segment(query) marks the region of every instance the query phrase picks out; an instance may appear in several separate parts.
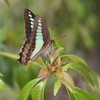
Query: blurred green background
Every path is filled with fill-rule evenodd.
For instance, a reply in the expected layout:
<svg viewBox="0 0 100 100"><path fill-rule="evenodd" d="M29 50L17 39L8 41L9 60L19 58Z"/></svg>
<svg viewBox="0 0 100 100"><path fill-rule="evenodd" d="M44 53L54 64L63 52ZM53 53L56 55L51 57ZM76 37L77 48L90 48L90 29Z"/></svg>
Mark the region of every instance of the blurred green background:
<svg viewBox="0 0 100 100"><path fill-rule="evenodd" d="M24 9L27 8L31 10L34 14L39 15L45 20L48 26L49 31L51 35L51 39L54 39L58 37L63 36L67 33L67 37L57 40L56 41L58 42L64 47L66 54L73 54L82 57L88 64L88 65L100 75L100 0L0 0L0 51L2 51L17 54L18 51L24 42L25 38L25 33L24 16ZM27 72L24 69L16 60L12 59L2 56L0 56L0 72L4 75L3 80L7 86L5 90L0 90L0 100L18 100L18 95L20 91L21 88L29 81L38 76L38 68L34 66L30 67ZM52 77L46 88L45 95L47 100L68 100L68 97L63 85L56 97L53 96L53 84L55 80L54 77ZM77 73L76 74L75 72L71 74L74 76L76 86L77 86L84 89L86 88L83 81L82 80Z"/></svg>

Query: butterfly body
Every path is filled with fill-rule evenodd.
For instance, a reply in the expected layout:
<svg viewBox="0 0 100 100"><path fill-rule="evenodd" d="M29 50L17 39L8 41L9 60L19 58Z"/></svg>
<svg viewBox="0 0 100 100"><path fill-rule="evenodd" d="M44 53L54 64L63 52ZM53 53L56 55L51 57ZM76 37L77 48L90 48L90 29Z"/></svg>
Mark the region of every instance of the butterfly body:
<svg viewBox="0 0 100 100"><path fill-rule="evenodd" d="M25 8L24 15L25 22L25 26L26 32L25 30L27 40L25 42L19 54L20 56L21 57L17 60L23 65L26 65L30 60L34 59L34 58L45 50L47 50L52 47L52 46L54 43L54 41L49 39L51 38L50 37L49 32L47 26L44 21L40 16L36 15L33 14L30 10L26 9Z"/></svg>

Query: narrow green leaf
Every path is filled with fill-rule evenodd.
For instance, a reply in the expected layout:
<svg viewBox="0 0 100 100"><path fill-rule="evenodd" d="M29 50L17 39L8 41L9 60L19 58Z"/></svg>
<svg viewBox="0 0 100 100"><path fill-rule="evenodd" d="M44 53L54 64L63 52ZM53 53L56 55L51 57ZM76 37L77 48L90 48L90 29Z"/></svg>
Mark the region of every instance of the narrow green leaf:
<svg viewBox="0 0 100 100"><path fill-rule="evenodd" d="M35 62L29 61L27 65L25 66L24 67L25 70L27 71L31 64L32 65L33 65L40 68L45 68L45 66L44 66L39 63L34 61Z"/></svg>
<svg viewBox="0 0 100 100"><path fill-rule="evenodd" d="M75 55L64 55L60 57L67 57L67 60L66 58L64 59L68 62L77 62L85 64L87 67L87 63L81 58Z"/></svg>
<svg viewBox="0 0 100 100"><path fill-rule="evenodd" d="M58 80L57 80L54 85L54 96L56 96L56 93L57 95L59 88L60 90L61 84L62 83Z"/></svg>
<svg viewBox="0 0 100 100"><path fill-rule="evenodd" d="M6 86L0 78L0 90L6 88Z"/></svg>
<svg viewBox="0 0 100 100"><path fill-rule="evenodd" d="M19 99L17 100L27 100L33 87L35 86L40 79L41 78L37 78L29 82L24 86L19 95Z"/></svg>
<svg viewBox="0 0 100 100"><path fill-rule="evenodd" d="M0 51L0 55L8 57L14 59L18 59L19 56L15 54L4 52Z"/></svg>
<svg viewBox="0 0 100 100"><path fill-rule="evenodd" d="M46 67L37 62L32 62L32 65L36 66L40 68L46 68Z"/></svg>
<svg viewBox="0 0 100 100"><path fill-rule="evenodd" d="M32 89L31 94L32 100L44 100L44 90L46 85L46 81L43 81L39 83Z"/></svg>
<svg viewBox="0 0 100 100"><path fill-rule="evenodd" d="M0 51L0 55L14 59L18 59L20 57L18 55L10 53ZM25 71L26 70L28 69L30 65L32 65L36 66L40 68L46 68L44 66L36 62L34 62L30 61L25 67Z"/></svg>
<svg viewBox="0 0 100 100"><path fill-rule="evenodd" d="M87 91L80 89L76 87L77 88L66 87L67 90L71 92L69 93L72 95L69 95L73 97L72 98L76 98L74 100L95 100ZM72 100L74 99L70 99Z"/></svg>
<svg viewBox="0 0 100 100"><path fill-rule="evenodd" d="M79 72L85 79L85 80L91 84L93 86L94 86L94 82L90 71L89 66L88 68L85 64L81 63L72 62L72 63L67 64L66 67L68 68L72 68Z"/></svg>

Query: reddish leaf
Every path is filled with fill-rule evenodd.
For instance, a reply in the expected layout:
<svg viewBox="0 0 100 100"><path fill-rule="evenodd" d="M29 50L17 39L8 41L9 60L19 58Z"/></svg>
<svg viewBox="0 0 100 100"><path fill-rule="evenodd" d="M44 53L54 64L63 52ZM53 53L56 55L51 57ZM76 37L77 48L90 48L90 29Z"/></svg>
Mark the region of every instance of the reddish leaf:
<svg viewBox="0 0 100 100"><path fill-rule="evenodd" d="M48 70L46 69L41 69L38 76L39 77L46 75L48 72Z"/></svg>

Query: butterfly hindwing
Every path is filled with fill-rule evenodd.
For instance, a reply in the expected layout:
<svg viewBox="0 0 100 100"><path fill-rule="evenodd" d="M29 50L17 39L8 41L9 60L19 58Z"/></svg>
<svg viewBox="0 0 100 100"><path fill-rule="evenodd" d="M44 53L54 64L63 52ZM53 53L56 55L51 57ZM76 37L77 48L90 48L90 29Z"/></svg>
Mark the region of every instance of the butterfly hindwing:
<svg viewBox="0 0 100 100"><path fill-rule="evenodd" d="M51 42L49 32L47 26L44 21L40 16L36 15L33 14L30 10L26 9L25 8L24 15L25 23L25 27L26 39L27 39L24 44L22 48L20 54L19 52L20 58L18 60L22 65L26 65L28 62L28 61L33 59L39 54L47 48Z"/></svg>

